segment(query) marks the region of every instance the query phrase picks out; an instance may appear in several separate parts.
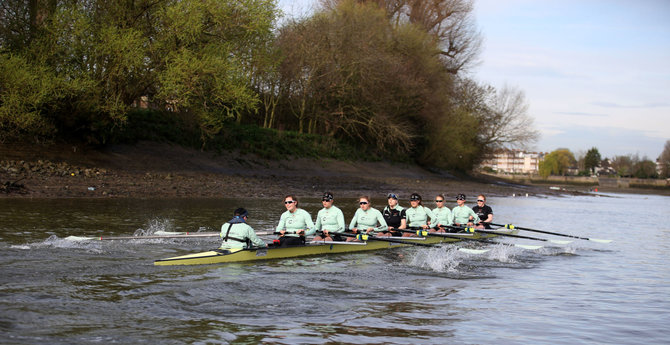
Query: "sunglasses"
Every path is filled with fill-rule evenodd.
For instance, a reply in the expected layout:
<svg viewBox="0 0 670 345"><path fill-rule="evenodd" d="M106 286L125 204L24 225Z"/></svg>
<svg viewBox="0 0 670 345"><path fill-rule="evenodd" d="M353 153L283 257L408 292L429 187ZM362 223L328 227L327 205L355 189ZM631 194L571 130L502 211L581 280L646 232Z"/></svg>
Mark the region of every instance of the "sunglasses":
<svg viewBox="0 0 670 345"><path fill-rule="evenodd" d="M328 202L333 200L334 199L329 199L325 198L321 200L323 201L321 202Z"/></svg>
<svg viewBox="0 0 670 345"><path fill-rule="evenodd" d="M485 202L485 200L478 199L477 202Z"/></svg>
<svg viewBox="0 0 670 345"><path fill-rule="evenodd" d="M361 205L366 205L369 203L367 202L363 201L358 203Z"/></svg>
<svg viewBox="0 0 670 345"><path fill-rule="evenodd" d="M436 198L435 202L438 203L444 202L444 200L437 200Z"/></svg>
<svg viewBox="0 0 670 345"><path fill-rule="evenodd" d="M289 201L285 201L284 204L292 204L296 201L290 200Z"/></svg>

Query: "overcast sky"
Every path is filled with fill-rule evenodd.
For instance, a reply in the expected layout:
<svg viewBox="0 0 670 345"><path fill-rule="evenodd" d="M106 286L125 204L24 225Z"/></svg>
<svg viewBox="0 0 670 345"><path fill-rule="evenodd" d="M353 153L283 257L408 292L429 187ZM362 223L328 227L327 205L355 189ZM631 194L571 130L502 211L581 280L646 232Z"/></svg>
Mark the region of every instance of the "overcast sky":
<svg viewBox="0 0 670 345"><path fill-rule="evenodd" d="M533 149L547 152L565 146L576 154L584 153L592 147L597 147L603 157L628 154L638 154L654 160L660 155L666 140L670 139L670 0L475 0L475 20L484 40L480 63L472 72L476 80L498 87L508 85L524 91L530 112L542 137ZM279 0L279 6L290 16L310 14L317 2L313 0Z"/></svg>

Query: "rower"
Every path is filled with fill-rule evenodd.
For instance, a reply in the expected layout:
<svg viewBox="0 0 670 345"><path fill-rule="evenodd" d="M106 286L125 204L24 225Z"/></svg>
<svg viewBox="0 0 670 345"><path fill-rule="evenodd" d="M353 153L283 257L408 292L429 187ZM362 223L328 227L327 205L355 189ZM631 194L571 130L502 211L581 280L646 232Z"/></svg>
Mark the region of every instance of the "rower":
<svg viewBox="0 0 670 345"><path fill-rule="evenodd" d="M430 224L434 222L434 215L432 211L428 208L422 205L422 200L421 196L417 193L413 193L410 197L410 208L405 209L407 227L413 228L430 229ZM410 233L404 233L403 237L415 236Z"/></svg>
<svg viewBox="0 0 670 345"><path fill-rule="evenodd" d="M453 216L451 210L445 206L445 198L443 194L438 194L435 199L436 208L432 210L435 218L433 225L436 232L445 233L445 227L453 224Z"/></svg>
<svg viewBox="0 0 670 345"><path fill-rule="evenodd" d="M388 205L384 208L382 212L384 219L388 225L388 229L392 236L396 236L398 237L402 236L402 232L393 230L398 229L404 229L406 226L406 217L404 208L398 204L398 196L392 192L387 195L387 201Z"/></svg>
<svg viewBox="0 0 670 345"><path fill-rule="evenodd" d="M470 227L473 226L473 222L475 219L479 219L478 215L469 207L465 205L466 199L466 195L461 193L457 195L456 202L457 200L457 206L452 209L453 221L456 226L466 226Z"/></svg>
<svg viewBox="0 0 670 345"><path fill-rule="evenodd" d="M314 235L315 231L314 224L309 213L306 211L298 207L298 199L293 195L287 195L284 199L284 204L287 211L282 214L278 225L276 231L280 233L279 242L279 246L283 247L290 246L301 245L305 243L305 236L310 235Z"/></svg>
<svg viewBox="0 0 670 345"><path fill-rule="evenodd" d="M257 247L262 248L267 247L267 244L257 236L253 228L246 223L248 216L248 212L243 208L239 208L234 211L234 216L229 222L222 224L220 236L222 238L222 242L220 249L225 252L233 249Z"/></svg>
<svg viewBox="0 0 670 345"><path fill-rule="evenodd" d="M361 196L359 199L359 205L360 207L356 212L349 225L349 229L356 234L371 234L378 237L389 237L391 234L387 232L388 227L380 211L374 208L372 208L369 196ZM356 239L350 236L346 241L355 241Z"/></svg>
<svg viewBox="0 0 670 345"><path fill-rule="evenodd" d="M325 192L322 196L323 209L318 212L316 219L315 230L320 233L314 237L313 241L345 241L339 234L331 234L330 232L345 232L345 223L343 213L338 207L334 206L333 194L330 192Z"/></svg>

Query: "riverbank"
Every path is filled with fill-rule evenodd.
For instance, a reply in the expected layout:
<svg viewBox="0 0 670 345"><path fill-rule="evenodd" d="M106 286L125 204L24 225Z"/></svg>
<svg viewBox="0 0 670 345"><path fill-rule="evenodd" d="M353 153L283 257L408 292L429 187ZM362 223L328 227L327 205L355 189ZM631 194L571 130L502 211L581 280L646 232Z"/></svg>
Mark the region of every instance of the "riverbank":
<svg viewBox="0 0 670 345"><path fill-rule="evenodd" d="M227 153L215 154L163 143L143 142L134 145L117 145L98 150L86 147L65 144L45 146L0 144L0 197L35 198L233 198L279 198L290 193L303 197L318 197L324 190L332 191L337 197L356 197L365 193L374 198L381 198L391 191L405 197L416 191L428 200L438 193L444 193L449 198L463 192L472 200L479 192L492 196L531 195L579 193L579 189L555 192L544 186L528 186L504 182L491 178L455 177L447 173L431 172L415 165L384 162L348 162L329 160L301 159L269 161L252 156Z"/></svg>
<svg viewBox="0 0 670 345"><path fill-rule="evenodd" d="M550 188L575 189L580 189L611 193L657 194L660 195L670 195L670 179L650 179L628 178L600 176L551 176L544 178L538 175L516 174L486 174L498 180L518 184L540 186L549 186Z"/></svg>

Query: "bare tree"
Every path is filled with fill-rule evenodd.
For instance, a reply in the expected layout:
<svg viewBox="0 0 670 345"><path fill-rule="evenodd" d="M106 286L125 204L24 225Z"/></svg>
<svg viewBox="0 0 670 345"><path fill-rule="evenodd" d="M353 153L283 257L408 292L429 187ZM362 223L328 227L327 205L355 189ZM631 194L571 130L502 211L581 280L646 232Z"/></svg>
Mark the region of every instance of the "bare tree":
<svg viewBox="0 0 670 345"><path fill-rule="evenodd" d="M661 176L666 178L670 178L670 140L667 140L664 146L664 149L658 159L661 165Z"/></svg>
<svg viewBox="0 0 670 345"><path fill-rule="evenodd" d="M477 140L483 148L484 153L500 148L526 148L538 140L539 132L534 128L533 118L528 115L528 105L523 92L507 85L498 90L491 86L480 85L469 79L463 79L459 81L455 99L456 106L474 115L478 121Z"/></svg>
<svg viewBox="0 0 670 345"><path fill-rule="evenodd" d="M477 65L477 58L481 50L482 38L481 33L477 30L472 13L474 8L473 0L359 0L359 2L375 3L386 11L388 16L396 25L407 22L414 24L431 34L438 43L442 60L449 73L457 74ZM327 8L332 8L343 0L322 0L322 5Z"/></svg>

